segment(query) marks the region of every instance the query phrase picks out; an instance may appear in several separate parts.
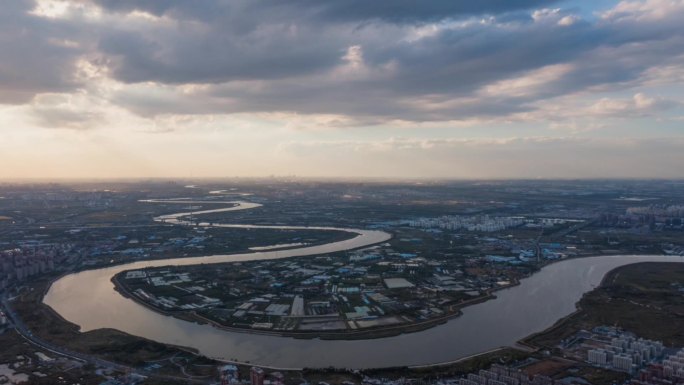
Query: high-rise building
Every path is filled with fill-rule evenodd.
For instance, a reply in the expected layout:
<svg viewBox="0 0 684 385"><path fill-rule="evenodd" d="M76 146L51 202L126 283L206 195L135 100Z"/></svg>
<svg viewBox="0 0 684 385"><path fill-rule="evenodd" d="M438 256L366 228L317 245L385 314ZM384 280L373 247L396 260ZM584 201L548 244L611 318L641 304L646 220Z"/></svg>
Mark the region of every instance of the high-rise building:
<svg viewBox="0 0 684 385"><path fill-rule="evenodd" d="M589 350L588 353L588 359L589 363L601 365L606 365L607 363L608 356L606 351L602 349L595 349L593 350Z"/></svg>
<svg viewBox="0 0 684 385"><path fill-rule="evenodd" d="M250 373L251 385L264 385L265 373L263 369L256 367L252 367L250 371Z"/></svg>
<svg viewBox="0 0 684 385"><path fill-rule="evenodd" d="M618 355L613 356L613 367L619 370L622 370L627 372L631 372L633 364L633 358L630 356L622 354Z"/></svg>

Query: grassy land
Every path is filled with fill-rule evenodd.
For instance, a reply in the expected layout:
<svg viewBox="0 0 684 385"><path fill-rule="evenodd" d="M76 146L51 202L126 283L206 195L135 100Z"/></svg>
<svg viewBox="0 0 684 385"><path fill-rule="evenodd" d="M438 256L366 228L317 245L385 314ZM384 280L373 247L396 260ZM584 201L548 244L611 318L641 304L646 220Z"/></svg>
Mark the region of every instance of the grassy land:
<svg viewBox="0 0 684 385"><path fill-rule="evenodd" d="M567 374L583 378L589 382L596 385L607 384L623 384L629 377L627 373L586 366L580 366L576 372Z"/></svg>
<svg viewBox="0 0 684 385"><path fill-rule="evenodd" d="M559 380L569 377L577 377L582 378L592 384L597 385L605 385L622 384L630 377L627 373L593 367L587 364L577 362L560 357L550 357L542 358L538 361L524 368L524 371L529 375L544 375Z"/></svg>
<svg viewBox="0 0 684 385"><path fill-rule="evenodd" d="M525 359L530 354L516 349L502 349L461 361L449 364L419 368L397 367L393 368L369 369L358 371L352 371L344 369L303 369L302 376L310 383L326 382L330 384L337 385L348 382L360 383L363 376L369 376L375 378L395 379L404 378L420 379L425 381L461 375L488 368L495 363L504 364Z"/></svg>
<svg viewBox="0 0 684 385"><path fill-rule="evenodd" d="M641 337L662 341L668 346L684 346L684 330L681 326L684 321L684 265L676 263L657 263L648 262L624 266L613 271L607 275L600 287L584 296L579 303L580 311L560 322L554 327L543 333L529 338L526 342L545 347L555 347L559 341L572 335L581 329L588 329L602 325L616 325Z"/></svg>
<svg viewBox="0 0 684 385"><path fill-rule="evenodd" d="M28 375L30 384L64 384L79 383L84 385L99 384L103 382L103 377L95 374L93 370L85 370L73 369L80 363L69 360L58 361L47 363L43 363L35 353L40 352L53 359L58 358L53 353L39 349L25 341L18 333L11 329L0 334L0 363L14 366L14 371ZM40 376L35 374L40 372Z"/></svg>
<svg viewBox="0 0 684 385"><path fill-rule="evenodd" d="M149 341L145 341L111 329L101 329L83 333L79 332L78 327L62 319L53 311L41 302L41 284L33 290L25 293L13 304L20 317L33 333L41 338L61 346L84 353L97 355L104 358L127 364L138 365L150 360L158 359L173 354L173 350L163 345Z"/></svg>
<svg viewBox="0 0 684 385"><path fill-rule="evenodd" d="M527 338L524 342L556 353L555 357L543 360L525 369L533 373L537 372L556 378L562 378L570 376L583 378L589 382L596 385L623 383L628 376L624 373L598 368L582 363L573 363L560 357L562 353L557 347L560 341L573 335L581 329L589 330L600 325L616 325L641 337L663 341L666 345L679 347L684 346L684 331L681 327L684 321L684 265L676 263L660 263L647 262L624 266L614 270L607 275L600 287L586 294L579 302L579 311L560 321L553 327L544 332Z"/></svg>
<svg viewBox="0 0 684 385"><path fill-rule="evenodd" d="M376 369L365 370L364 374L375 377L394 378L405 377L412 378L433 379L444 377L451 377L479 371L481 369L485 369L496 363L505 364L518 361L523 360L529 357L529 353L519 350L511 348L506 348L479 355L471 358L448 364L419 368L398 368Z"/></svg>

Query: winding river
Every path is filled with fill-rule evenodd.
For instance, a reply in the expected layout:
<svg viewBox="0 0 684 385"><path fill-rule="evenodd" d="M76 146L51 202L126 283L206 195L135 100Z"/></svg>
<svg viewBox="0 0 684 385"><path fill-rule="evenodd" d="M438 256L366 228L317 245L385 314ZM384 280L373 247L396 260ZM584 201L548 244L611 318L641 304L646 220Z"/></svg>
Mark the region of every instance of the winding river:
<svg viewBox="0 0 684 385"><path fill-rule="evenodd" d="M684 256L607 256L567 260L546 266L539 272L521 281L520 285L498 292L496 299L465 308L462 316L428 330L392 337L369 340L302 340L284 337L227 331L162 315L122 296L115 290L110 278L122 271L147 267L219 263L313 255L353 249L389 240L391 235L381 231L324 227L272 226L212 224L216 227L237 228L308 229L345 231L357 234L353 239L316 246L241 254L143 261L69 274L53 282L43 301L66 319L80 326L82 331L104 328L112 328L160 342L195 348L207 356L220 359L246 361L261 365L282 368L325 367L329 366L359 368L424 365L451 361L504 346L511 346L524 337L549 327L575 310L575 304L584 294L598 285L607 272L621 266L644 261L663 262L684 262ZM248 209L260 206L249 202L196 201L180 199L176 200L151 200L147 202L190 204L231 204L231 207L166 215L154 219L164 222L187 224L182 218L192 215Z"/></svg>

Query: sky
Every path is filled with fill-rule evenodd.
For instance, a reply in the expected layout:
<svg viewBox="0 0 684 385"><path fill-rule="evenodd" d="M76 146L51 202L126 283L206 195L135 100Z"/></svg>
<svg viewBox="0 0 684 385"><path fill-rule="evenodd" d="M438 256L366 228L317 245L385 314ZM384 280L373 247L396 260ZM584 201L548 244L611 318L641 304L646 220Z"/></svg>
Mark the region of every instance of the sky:
<svg viewBox="0 0 684 385"><path fill-rule="evenodd" d="M447 178L684 178L684 0L480 0L476 1L340 0L11 0L0 9L0 179L47 178L175 178L292 176L315 177Z"/></svg>

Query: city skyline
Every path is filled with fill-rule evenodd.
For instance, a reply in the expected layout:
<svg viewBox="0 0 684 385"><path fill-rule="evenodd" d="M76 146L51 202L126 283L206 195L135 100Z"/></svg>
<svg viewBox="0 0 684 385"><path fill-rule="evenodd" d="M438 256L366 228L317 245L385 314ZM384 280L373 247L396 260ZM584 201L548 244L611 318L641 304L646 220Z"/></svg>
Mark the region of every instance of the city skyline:
<svg viewBox="0 0 684 385"><path fill-rule="evenodd" d="M684 80L684 0L648 0L592 2L583 0L456 3L447 0L422 3L401 2L218 1L189 4L183 1L20 0L7 3L0 14L0 161L0 180L42 178L188 178L285 175L347 178L358 177L480 179L497 178L681 178L684 159L684 96L681 91Z"/></svg>

